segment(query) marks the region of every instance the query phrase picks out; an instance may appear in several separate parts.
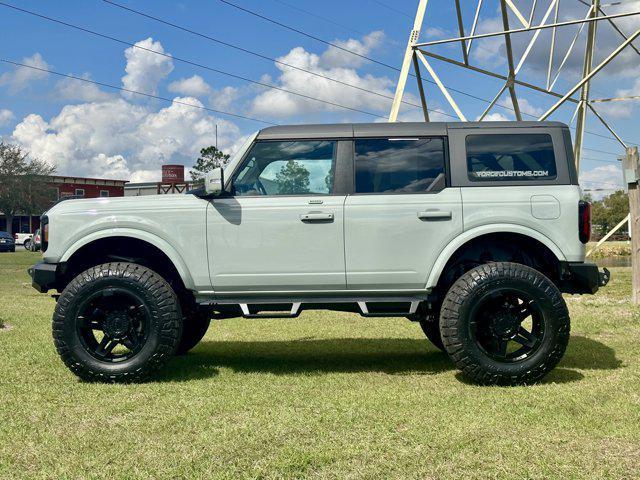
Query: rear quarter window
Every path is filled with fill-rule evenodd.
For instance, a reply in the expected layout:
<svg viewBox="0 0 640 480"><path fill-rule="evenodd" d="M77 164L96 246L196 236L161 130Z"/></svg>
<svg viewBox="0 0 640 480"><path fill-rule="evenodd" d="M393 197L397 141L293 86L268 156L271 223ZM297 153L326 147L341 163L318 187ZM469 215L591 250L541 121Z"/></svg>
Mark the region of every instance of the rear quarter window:
<svg viewBox="0 0 640 480"><path fill-rule="evenodd" d="M493 181L515 181L554 180L557 175L556 162L551 135L546 134L487 134L483 135L469 135L465 138L468 179L474 182Z"/></svg>

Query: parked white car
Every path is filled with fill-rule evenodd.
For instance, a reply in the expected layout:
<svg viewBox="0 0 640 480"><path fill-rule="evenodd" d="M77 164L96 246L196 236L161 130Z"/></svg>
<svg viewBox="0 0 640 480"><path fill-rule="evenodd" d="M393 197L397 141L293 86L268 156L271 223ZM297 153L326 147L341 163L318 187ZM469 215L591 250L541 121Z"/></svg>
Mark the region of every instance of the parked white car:
<svg viewBox="0 0 640 480"><path fill-rule="evenodd" d="M25 249L29 249L29 247L33 237L33 233L14 233L14 241L16 245L21 245L25 247Z"/></svg>

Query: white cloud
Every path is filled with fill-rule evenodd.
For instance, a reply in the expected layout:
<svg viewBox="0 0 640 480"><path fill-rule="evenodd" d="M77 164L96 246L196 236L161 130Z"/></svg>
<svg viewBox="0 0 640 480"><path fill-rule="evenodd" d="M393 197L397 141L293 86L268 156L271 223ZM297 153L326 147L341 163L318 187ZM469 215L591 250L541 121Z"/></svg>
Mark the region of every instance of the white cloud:
<svg viewBox="0 0 640 480"><path fill-rule="evenodd" d="M510 119L501 113L494 112L496 113L491 113L485 116L484 120L482 120L488 122L495 121L509 121Z"/></svg>
<svg viewBox="0 0 640 480"><path fill-rule="evenodd" d="M89 102L104 101L114 97L112 94L102 91L97 85L69 78L65 78L56 84L55 93L54 91L57 100L64 100ZM88 74L84 74L82 78L90 80L91 76Z"/></svg>
<svg viewBox="0 0 640 480"><path fill-rule="evenodd" d="M168 89L169 91L183 95L198 97L207 95L211 92L211 88L200 75L193 75L192 77L180 79L169 84Z"/></svg>
<svg viewBox="0 0 640 480"><path fill-rule="evenodd" d="M225 111L229 110L231 104L239 98L240 94L240 89L228 86L221 89L216 90L211 93L209 102L212 108Z"/></svg>
<svg viewBox="0 0 640 480"><path fill-rule="evenodd" d="M122 81L124 88L131 90L149 94L156 94L157 90L158 84L169 75L173 69L173 62L171 58L153 52L165 53L163 46L159 41L155 41L150 37L146 39L138 42L134 45L141 48L130 47L125 50L125 55L127 62L125 69L126 75L122 77ZM124 97L135 97L135 94L123 92Z"/></svg>
<svg viewBox="0 0 640 480"><path fill-rule="evenodd" d="M330 46L322 55L322 62L324 66L328 68L341 67L356 67L360 66L365 62L364 58L352 54L342 49L345 49L360 55L367 55L373 50L379 46L384 39L384 33L381 31L374 31L362 37L362 40L353 39L343 40L335 40L331 43L341 48Z"/></svg>
<svg viewBox="0 0 640 480"><path fill-rule="evenodd" d="M14 129L12 140L22 145L35 156L57 167L60 173L122 179L132 178L136 180L159 179L161 164L171 162L193 164L201 148L214 144L216 122L219 127L218 142L222 149L232 146L240 134L237 126L231 122L213 117L203 110L176 103L156 111L148 107L133 104L121 98L116 98L103 102L94 102L65 106L58 114L46 122L40 115L32 114L24 118ZM196 99L187 97L175 100L202 107L202 103Z"/></svg>
<svg viewBox="0 0 640 480"><path fill-rule="evenodd" d="M11 110L5 109L0 109L0 126L4 126L10 123L15 117L15 116Z"/></svg>
<svg viewBox="0 0 640 480"><path fill-rule="evenodd" d="M591 190L592 198L599 199L617 190L622 188L622 173L620 167L611 163L610 165L602 165L589 170L583 170L580 175L580 184L584 190Z"/></svg>
<svg viewBox="0 0 640 480"><path fill-rule="evenodd" d="M36 69L18 66L11 71L0 75L0 86L7 86L10 93L14 94L26 88L30 82L41 80L47 77L48 73ZM22 64L43 69L51 68L43 58L40 53L36 53L30 57L26 57L21 60Z"/></svg>
<svg viewBox="0 0 640 480"><path fill-rule="evenodd" d="M395 80L387 77L378 77L368 74L362 75L354 68L361 63L353 56L331 47L320 55L308 52L303 47L296 47L278 60L285 63L371 91L380 92L387 96L393 97ZM391 100L326 79L278 64L275 64L281 73L276 80L264 79L287 90L297 92L331 102L359 109L367 109L386 113L390 106ZM271 89L258 94L252 101L251 110L253 114L275 118L290 117L299 114L326 111L347 111L338 107ZM355 41L359 46L354 50L366 53L377 45L382 37L381 32L372 32L361 41L351 40L341 43L352 48Z"/></svg>

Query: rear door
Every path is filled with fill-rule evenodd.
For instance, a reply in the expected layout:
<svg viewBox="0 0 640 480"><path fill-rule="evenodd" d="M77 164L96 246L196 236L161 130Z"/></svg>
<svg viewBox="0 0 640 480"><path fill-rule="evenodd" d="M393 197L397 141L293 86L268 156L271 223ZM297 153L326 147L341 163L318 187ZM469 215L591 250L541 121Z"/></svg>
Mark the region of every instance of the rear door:
<svg viewBox="0 0 640 480"><path fill-rule="evenodd" d="M439 253L462 229L462 206L460 189L449 187L447 167L447 148L445 135L391 138L355 138L354 143L354 162L355 172L354 193L347 198L345 205L345 254L348 288L354 290L424 290L428 275Z"/></svg>
<svg viewBox="0 0 640 480"><path fill-rule="evenodd" d="M342 290L346 289L344 254L343 208L346 195L336 183L336 169L341 158L349 158L351 143L332 140L256 141L236 171L231 183L232 196L214 199L209 207L207 217L208 250L212 285L217 293L232 292L286 292L324 290Z"/></svg>

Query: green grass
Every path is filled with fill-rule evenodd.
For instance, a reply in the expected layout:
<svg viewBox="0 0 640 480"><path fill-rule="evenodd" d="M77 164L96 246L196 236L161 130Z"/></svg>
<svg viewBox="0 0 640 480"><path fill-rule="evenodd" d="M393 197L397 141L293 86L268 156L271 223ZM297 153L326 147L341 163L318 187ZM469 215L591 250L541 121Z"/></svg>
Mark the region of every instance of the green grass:
<svg viewBox="0 0 640 480"><path fill-rule="evenodd" d="M51 340L50 321L54 300L33 290L24 269L39 258L34 253L0 254L0 315L11 327L0 332L0 477L5 478L381 478L637 478L640 467L640 312L629 300L630 269L613 269L612 284L594 296L567 297L573 320L572 338L564 361L541 384L518 388L482 387L467 384L446 357L427 344L418 326L402 319L363 319L356 315L309 311L296 320L229 320L214 323L203 342L190 355L173 360L156 380L135 386L80 383L59 361Z"/></svg>
<svg viewBox="0 0 640 480"><path fill-rule="evenodd" d="M631 255L631 245L629 241L607 241L600 246L589 256L590 260L606 258L621 257L627 257ZM589 251L597 245L597 242L589 242L587 245L587 251Z"/></svg>

